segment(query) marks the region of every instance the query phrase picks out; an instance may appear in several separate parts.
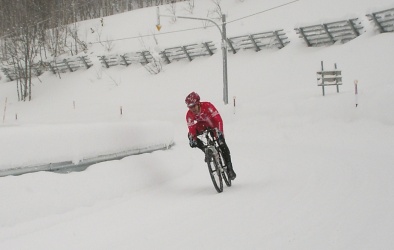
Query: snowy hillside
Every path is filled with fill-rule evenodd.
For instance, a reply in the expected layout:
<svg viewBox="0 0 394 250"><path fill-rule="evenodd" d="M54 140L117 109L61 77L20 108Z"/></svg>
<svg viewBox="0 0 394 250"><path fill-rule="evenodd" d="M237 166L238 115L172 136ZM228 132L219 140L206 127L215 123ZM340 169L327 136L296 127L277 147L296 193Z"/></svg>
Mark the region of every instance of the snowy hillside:
<svg viewBox="0 0 394 250"><path fill-rule="evenodd" d="M212 56L166 64L160 74L152 75L140 65L118 66L107 69L101 66L98 55L139 51L145 48L159 49L204 41L214 41L220 49L220 35L216 28L194 29L203 25L200 21L161 19L161 32L156 31L156 8L147 8L104 18L104 26L100 26L100 20L86 21L78 25L82 36L92 44L88 53L95 65L89 69L62 74L60 78L49 71L34 81L32 102L18 102L14 83L2 80L0 84L0 105L2 112L7 98L7 106L0 130L0 168L62 161L67 160L77 162L87 157L160 143L175 143L170 149L92 165L86 171L61 174L42 172L0 178L0 249L295 249L391 249L394 244L393 154L394 140L394 81L392 75L392 64L394 33L380 34L364 15L372 12L394 7L392 1L301 0L277 9L265 11L287 2L263 0L226 0L221 4L228 21L227 32L229 37L283 28L291 42L283 49L251 50L228 55L230 105L224 105L222 99L222 60L220 51ZM211 182L201 152L188 146L184 98L192 91L198 92L202 98L215 104L224 118L224 130L238 177L231 186L218 195ZM306 46L294 31L297 27L341 20L359 17L364 27L364 34L347 43L314 48ZM322 60L329 70L336 63L343 75L343 84L337 94L335 87L327 87L325 97L315 81ZM198 0L193 16L203 18L212 7L211 0ZM98 30L102 38L114 41L112 50L107 52L97 39ZM358 107L354 91L354 80L358 81ZM177 15L187 15L180 2Z"/></svg>

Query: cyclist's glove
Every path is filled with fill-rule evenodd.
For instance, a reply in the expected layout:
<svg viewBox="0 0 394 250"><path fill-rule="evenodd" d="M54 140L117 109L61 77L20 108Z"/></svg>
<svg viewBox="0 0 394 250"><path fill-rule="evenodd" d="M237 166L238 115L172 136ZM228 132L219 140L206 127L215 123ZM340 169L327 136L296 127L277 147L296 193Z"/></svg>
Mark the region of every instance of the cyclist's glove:
<svg viewBox="0 0 394 250"><path fill-rule="evenodd" d="M217 137L219 138L223 137L223 133L219 130L221 129L216 128L215 130L216 130Z"/></svg>
<svg viewBox="0 0 394 250"><path fill-rule="evenodd" d="M224 142L225 142L223 133L217 128L216 129L216 133L218 141L220 145L224 144Z"/></svg>
<svg viewBox="0 0 394 250"><path fill-rule="evenodd" d="M193 147L197 147L197 142L190 133L189 135L188 133L189 143L190 147L195 148Z"/></svg>

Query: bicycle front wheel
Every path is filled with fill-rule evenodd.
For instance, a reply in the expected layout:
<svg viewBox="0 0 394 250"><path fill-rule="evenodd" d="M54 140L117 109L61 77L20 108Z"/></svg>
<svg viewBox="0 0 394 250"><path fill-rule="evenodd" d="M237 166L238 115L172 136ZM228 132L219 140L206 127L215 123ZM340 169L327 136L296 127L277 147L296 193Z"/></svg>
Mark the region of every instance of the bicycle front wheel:
<svg viewBox="0 0 394 250"><path fill-rule="evenodd" d="M226 185L226 186L230 187L231 185L231 180L228 175L228 167L224 164L222 163L225 163L223 156L221 151L218 151L219 156L219 160L222 167L222 171L223 170L221 174L222 175L222 179L223 179Z"/></svg>
<svg viewBox="0 0 394 250"><path fill-rule="evenodd" d="M208 154L209 154L207 163L210 176L214 186L217 192L220 193L223 191L223 185L222 176L219 168L218 161L217 163L211 151L209 149L207 153Z"/></svg>
<svg viewBox="0 0 394 250"><path fill-rule="evenodd" d="M226 169L223 169L223 172L220 174L222 174L222 178L223 178L227 186L230 187L232 185L231 180L228 175L228 171L226 166Z"/></svg>

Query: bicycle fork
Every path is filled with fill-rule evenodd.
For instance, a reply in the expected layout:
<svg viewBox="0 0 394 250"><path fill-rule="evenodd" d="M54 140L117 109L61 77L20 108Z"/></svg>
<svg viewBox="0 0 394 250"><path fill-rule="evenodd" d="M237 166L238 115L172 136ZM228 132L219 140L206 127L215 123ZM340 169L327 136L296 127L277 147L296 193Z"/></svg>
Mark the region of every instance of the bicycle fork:
<svg viewBox="0 0 394 250"><path fill-rule="evenodd" d="M215 162L218 167L218 168L221 174L223 172L223 168L221 162L219 158L219 155L216 148L213 146L208 146L206 150L211 151L212 156L213 154L214 160Z"/></svg>

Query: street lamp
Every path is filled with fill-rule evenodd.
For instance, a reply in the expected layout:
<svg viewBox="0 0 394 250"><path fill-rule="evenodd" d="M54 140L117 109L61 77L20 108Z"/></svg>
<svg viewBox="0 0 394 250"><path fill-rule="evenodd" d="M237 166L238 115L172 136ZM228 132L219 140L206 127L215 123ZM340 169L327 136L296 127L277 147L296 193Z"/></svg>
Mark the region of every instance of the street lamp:
<svg viewBox="0 0 394 250"><path fill-rule="evenodd" d="M227 66L227 47L226 26L226 15L222 14L222 28L220 28L218 24L214 21L210 19L206 18L188 17L183 16L167 15L160 15L159 11L159 7L157 7L157 24L156 26L159 32L161 28L160 21L160 17L173 17L187 19L199 20L203 20L208 21L214 24L218 29L221 35L221 43L223 62L223 98L224 104L228 104L228 87Z"/></svg>

